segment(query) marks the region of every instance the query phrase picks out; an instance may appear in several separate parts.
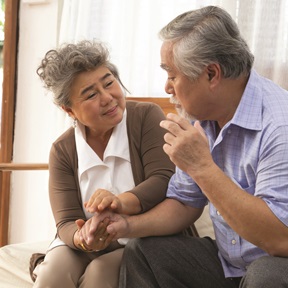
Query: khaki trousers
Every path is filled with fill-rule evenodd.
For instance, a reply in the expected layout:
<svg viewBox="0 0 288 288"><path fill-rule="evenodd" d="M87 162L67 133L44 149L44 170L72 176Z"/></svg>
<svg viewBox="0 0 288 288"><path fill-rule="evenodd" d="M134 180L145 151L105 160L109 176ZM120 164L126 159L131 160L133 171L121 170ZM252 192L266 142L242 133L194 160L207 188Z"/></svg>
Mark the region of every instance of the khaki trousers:
<svg viewBox="0 0 288 288"><path fill-rule="evenodd" d="M87 288L114 288L118 287L119 271L123 252L123 248L117 249L111 252L103 254L103 252L88 253L71 249L67 246L59 246L54 248L47 253L43 262L35 268L34 273L38 276L33 287L36 288L68 288L72 287Z"/></svg>

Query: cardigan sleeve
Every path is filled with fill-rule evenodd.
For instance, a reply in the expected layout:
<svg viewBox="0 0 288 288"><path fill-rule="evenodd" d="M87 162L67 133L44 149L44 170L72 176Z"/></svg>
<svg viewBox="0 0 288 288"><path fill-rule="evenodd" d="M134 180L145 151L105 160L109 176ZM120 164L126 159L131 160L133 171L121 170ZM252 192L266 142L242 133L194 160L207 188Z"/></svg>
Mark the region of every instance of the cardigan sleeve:
<svg viewBox="0 0 288 288"><path fill-rule="evenodd" d="M128 115L127 120L128 134L130 149L131 161L135 184L135 188L129 192L133 193L140 201L142 209L142 212L147 211L165 199L169 181L175 170L175 167L163 149L164 141L164 134L167 132L158 124L166 118L162 110L158 105L151 103L137 103L132 104L127 101L127 107Z"/></svg>
<svg viewBox="0 0 288 288"><path fill-rule="evenodd" d="M74 233L78 230L74 220L81 219L87 220L86 219L82 206L81 199L79 195L79 186L77 180L77 163L73 163L76 161L72 156L76 154L66 150L71 148L75 143L73 135L66 137L61 137L61 140L57 140L51 147L49 159L49 198L57 229L57 234L60 239L71 248L75 248L73 241Z"/></svg>

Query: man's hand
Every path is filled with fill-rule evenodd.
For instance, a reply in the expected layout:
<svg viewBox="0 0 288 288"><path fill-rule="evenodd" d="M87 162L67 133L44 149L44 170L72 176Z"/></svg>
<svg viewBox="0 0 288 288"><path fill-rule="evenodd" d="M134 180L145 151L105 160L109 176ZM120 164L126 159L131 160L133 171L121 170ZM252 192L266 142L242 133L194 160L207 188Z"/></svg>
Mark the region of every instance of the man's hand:
<svg viewBox="0 0 288 288"><path fill-rule="evenodd" d="M166 143L163 147L164 151L170 158L173 163L179 168L184 171L191 176L195 173L201 171L206 167L210 165L213 160L211 156L208 140L203 129L198 121L195 122L194 126L187 120L175 114L169 113L167 116L167 120L160 121L160 126L169 132L164 135L164 139Z"/></svg>
<svg viewBox="0 0 288 288"><path fill-rule="evenodd" d="M129 228L127 220L127 217L119 214L114 213L110 211L105 211L100 214L97 213L87 221L85 223L85 227L81 226L83 227L79 230L80 240L84 241L88 245L92 245L100 239L105 239L105 245L109 241L114 241L120 238L127 238L129 235ZM82 220L77 220L77 226L78 222Z"/></svg>

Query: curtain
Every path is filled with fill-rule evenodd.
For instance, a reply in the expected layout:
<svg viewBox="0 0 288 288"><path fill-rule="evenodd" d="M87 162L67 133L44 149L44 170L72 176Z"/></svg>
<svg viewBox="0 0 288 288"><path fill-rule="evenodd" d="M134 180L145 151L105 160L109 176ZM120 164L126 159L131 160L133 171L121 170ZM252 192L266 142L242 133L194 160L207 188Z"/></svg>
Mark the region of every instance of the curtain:
<svg viewBox="0 0 288 288"><path fill-rule="evenodd" d="M255 56L255 69L262 75L271 79L286 89L288 89L288 11L288 1L284 0L194 0L87 0L64 0L61 21L59 42L76 42L83 39L96 39L106 43L110 50L111 60L119 68L121 80L134 96L165 96L164 87L166 76L165 72L160 69L160 50L161 44L157 34L162 27L179 14L188 10L196 9L208 5L217 5L228 11L237 23L243 36L246 40Z"/></svg>

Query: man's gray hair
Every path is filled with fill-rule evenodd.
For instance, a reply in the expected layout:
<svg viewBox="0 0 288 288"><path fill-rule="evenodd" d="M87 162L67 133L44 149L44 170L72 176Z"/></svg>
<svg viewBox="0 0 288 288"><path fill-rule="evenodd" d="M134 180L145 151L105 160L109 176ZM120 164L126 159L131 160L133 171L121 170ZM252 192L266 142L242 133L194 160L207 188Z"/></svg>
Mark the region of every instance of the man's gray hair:
<svg viewBox="0 0 288 288"><path fill-rule="evenodd" d="M208 6L197 10L186 12L178 16L164 27L159 33L160 40L173 42L173 60L176 68L190 79L193 80L197 79L207 65L214 63L218 63L221 68L223 77L228 78L236 78L242 75L249 75L253 65L254 57L245 41L241 36L236 23L228 13L219 7L213 6Z"/></svg>

